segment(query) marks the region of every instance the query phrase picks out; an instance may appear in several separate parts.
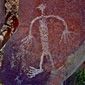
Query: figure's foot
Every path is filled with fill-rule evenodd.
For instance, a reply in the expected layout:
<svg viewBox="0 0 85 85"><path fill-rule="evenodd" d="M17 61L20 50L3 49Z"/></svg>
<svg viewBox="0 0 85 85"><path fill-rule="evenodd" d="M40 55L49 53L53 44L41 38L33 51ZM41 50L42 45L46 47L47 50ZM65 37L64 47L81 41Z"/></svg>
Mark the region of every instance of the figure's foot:
<svg viewBox="0 0 85 85"><path fill-rule="evenodd" d="M39 74L43 72L43 69L37 69L33 67L30 66L30 70L27 74L29 78L32 78Z"/></svg>

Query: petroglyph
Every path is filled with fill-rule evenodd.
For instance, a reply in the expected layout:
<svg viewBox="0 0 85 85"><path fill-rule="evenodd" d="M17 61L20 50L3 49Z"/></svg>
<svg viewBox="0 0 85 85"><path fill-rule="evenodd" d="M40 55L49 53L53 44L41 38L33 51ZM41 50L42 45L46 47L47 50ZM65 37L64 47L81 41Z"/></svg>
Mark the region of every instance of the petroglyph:
<svg viewBox="0 0 85 85"><path fill-rule="evenodd" d="M73 32L68 30L69 29L65 29L62 34L61 37L60 42L59 40L59 44L63 41L65 43L69 42L70 39L69 39L72 33L73 34L77 34Z"/></svg>
<svg viewBox="0 0 85 85"><path fill-rule="evenodd" d="M23 39L22 39L21 43L22 42L21 46L20 47L22 50L22 54L21 52L22 56L22 60L24 60L24 56L26 52L26 49L24 47L25 44L28 44L28 47L32 41L33 36L32 33L34 23L38 21L40 25L39 24L39 29L41 41L42 47L42 53L40 57L39 69L35 68L36 67L29 66L29 68L25 68L23 69L28 70L28 73L27 74L29 78L33 78L34 77L38 74L43 72L44 71L43 66L44 55L45 56L49 56L50 61L52 65L52 69L55 70L56 69L54 63L52 56L49 50L48 34L48 30L47 21L46 20L50 18L57 19L55 20L60 20L65 28L64 27L64 31L62 33L61 38L59 43L64 42L65 44L68 40L69 42L69 35L70 37L72 33L75 33L73 32L68 30L68 27L66 21L61 17L57 15L58 16L52 15L46 15L45 16L44 11L46 7L46 5L42 4L37 7L41 12L41 16L39 16L33 19L31 22L29 30L29 35L27 36ZM26 67L26 64L23 63L23 65L22 63L23 67ZM31 68L30 69L30 70L27 69ZM28 52L28 49L27 50Z"/></svg>

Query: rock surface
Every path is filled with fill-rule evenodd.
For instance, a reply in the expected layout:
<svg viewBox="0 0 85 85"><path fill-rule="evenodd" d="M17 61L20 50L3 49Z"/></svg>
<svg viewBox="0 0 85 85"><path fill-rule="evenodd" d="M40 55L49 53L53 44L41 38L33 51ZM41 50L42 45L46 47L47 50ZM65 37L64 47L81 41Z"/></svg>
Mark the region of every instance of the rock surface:
<svg viewBox="0 0 85 85"><path fill-rule="evenodd" d="M5 21L5 10L4 3L5 5L4 0L0 0L0 30L3 25Z"/></svg>
<svg viewBox="0 0 85 85"><path fill-rule="evenodd" d="M67 69L64 67L66 63L68 58L70 55L75 53L80 47L82 45L85 38L85 32L84 13L84 9L82 0L41 0L20 0L19 15L19 23L20 23L18 28L16 31L7 43L4 49L4 58L3 63L1 77L2 75L2 80L5 81L6 84L4 85L19 85L25 85L27 81L27 84L29 85L57 85L55 84L60 85L65 78L64 71ZM39 29L40 29L40 25L39 21L37 21L33 24L32 33L33 37L30 42L29 35L31 21L33 20L37 17L41 16L41 11L38 9L37 8L40 4L44 4L46 7L44 16L54 15L55 16L59 16L58 20L54 17L52 17L48 18L46 24L48 28L48 43L49 51L51 54L54 63L55 69L52 68L52 64L49 58L50 58L49 55L44 55L43 66L44 72L41 73L34 77L34 79L30 78L32 79L27 78L27 74L26 73L30 70L30 66L34 67L38 69L39 69L40 60L43 50L42 51L42 46L41 37ZM13 76L10 82L8 76L12 76L11 75ZM59 70L57 75L55 70ZM67 23L67 28L68 30L65 29L66 25ZM7 82L4 80L7 78L8 78ZM16 80L16 84L11 82L15 82ZM53 69L54 71L52 75L52 73ZM84 55L83 53L80 55ZM81 60L84 59L83 57ZM75 64L74 62L72 65L72 67L74 63ZM82 52L84 50L83 48ZM41 80L40 81L40 82L37 81ZM7 84L8 81L9 84ZM76 55L75 58L76 60ZM31 81L33 82L28 82ZM31 83L34 82L36 83ZM4 75L5 73L5 77Z"/></svg>

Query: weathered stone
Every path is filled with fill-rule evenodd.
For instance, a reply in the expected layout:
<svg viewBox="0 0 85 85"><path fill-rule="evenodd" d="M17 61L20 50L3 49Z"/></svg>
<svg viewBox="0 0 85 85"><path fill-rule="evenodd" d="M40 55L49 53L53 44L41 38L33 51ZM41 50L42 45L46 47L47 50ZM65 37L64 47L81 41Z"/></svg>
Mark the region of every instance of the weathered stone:
<svg viewBox="0 0 85 85"><path fill-rule="evenodd" d="M0 0L0 27L1 29L5 21L5 5L4 7L5 3L4 0Z"/></svg>
<svg viewBox="0 0 85 85"><path fill-rule="evenodd" d="M85 58L84 57L85 54L84 54L85 48L83 48L83 42L85 38L84 31L81 30L84 29L84 24L82 24L83 23L83 20L82 17L84 17L82 14L81 11L84 11L81 8L81 2L79 2L79 0L71 0L70 2L69 0L20 0L20 6L19 6L19 22L20 22L18 29L16 31L7 43L4 49L4 60L3 60L2 73L4 75L8 75L8 74L11 75L12 72L12 75L14 75L13 72L15 73L15 76L13 77L13 79L16 79L17 75L19 75L20 78L22 81L19 81L20 85L24 85L25 82L23 80L26 78L27 78L27 81L29 81L29 78L27 78L30 74L28 72L30 71L30 69L33 71L30 73L35 72L36 73L36 70L40 72L41 71L41 73L37 75L33 74L34 77L34 80L32 80L32 78L30 78L33 82L39 78L40 79L40 82L42 81L42 78L44 80L45 78L48 79L46 80L47 82L44 81L43 82L45 82L43 85L60 85L66 78L74 72L74 66L77 67L77 68L75 68L75 71L81 63L83 63L84 60ZM44 15L41 14L41 10L39 10L39 8L37 8L40 4L44 4L46 7L44 11ZM43 36L41 35L40 32L43 32L43 29L41 30L41 28L48 28L48 37L47 37L47 33L46 30L44 30L46 36L44 36L44 39L42 38L42 41L41 41L41 37ZM44 60L43 60L43 71L39 70L40 59L41 59L41 57L44 57ZM52 66L52 61L50 61L51 56L53 58L53 62L55 67L53 68ZM33 23L33 20L35 20L36 19L36 17L40 19L37 19L37 21L34 21L34 24L32 25L32 27L30 26L31 23ZM46 51L45 55L43 55L43 49L42 49L42 45ZM38 85L37 83L33 84L32 83L28 83L28 85L31 84L31 85ZM25 76L25 78L24 79L21 79L21 75ZM40 21L39 20L43 21L40 27ZM11 85L13 85L8 78L8 82L11 83ZM32 34L32 36L29 36L30 33ZM68 61L68 59L71 59L71 61ZM49 46L45 49L46 46ZM42 85L42 84L39 83L39 85ZM83 37L82 37L82 33L83 33ZM45 43L45 39L47 39ZM45 20L48 20L45 22ZM43 73L43 71L46 73ZM50 76L50 78L47 77ZM4 77L3 77L3 80L4 80ZM23 84L22 84L22 81L23 81ZM14 85L17 85L17 84L14 84ZM44 18L42 16L44 16ZM32 31L30 32L30 30ZM44 41L43 43L42 41ZM48 43L46 43L48 41ZM42 44L44 44L43 46ZM68 58L70 56L70 58ZM72 60L74 61L72 62ZM80 62L80 64L78 64ZM43 56L40 55L43 55ZM73 59L74 58L74 60Z"/></svg>

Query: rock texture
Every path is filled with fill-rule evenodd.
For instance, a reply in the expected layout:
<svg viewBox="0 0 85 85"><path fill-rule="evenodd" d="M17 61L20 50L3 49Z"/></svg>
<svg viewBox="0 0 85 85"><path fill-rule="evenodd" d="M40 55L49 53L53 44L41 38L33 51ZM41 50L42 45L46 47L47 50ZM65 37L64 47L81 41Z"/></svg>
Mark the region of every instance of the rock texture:
<svg viewBox="0 0 85 85"><path fill-rule="evenodd" d="M4 0L0 0L0 29L4 23L5 19L5 9L4 5L4 3L5 5Z"/></svg>
<svg viewBox="0 0 85 85"><path fill-rule="evenodd" d="M74 68L77 66L76 70L80 64L84 61L84 57L85 47L83 42L85 38L84 20L84 16L82 13L84 9L82 0L34 0L36 1L32 0L20 0L19 13L19 27L7 43L4 49L4 57L2 69L1 74L2 80L4 81L5 85L27 85L25 84L32 85L59 85L70 75L74 72ZM30 29L30 24L33 22L31 21L42 15L40 10L37 8L40 4L44 4L46 8L45 8L44 12L44 16L46 16L50 18L45 19L47 20L44 24L43 26L42 26L43 22L41 23L41 27L48 26L45 28L48 28L48 43L49 51L51 55L53 60L54 68L52 66L52 61L50 61L50 55L47 54L42 57L44 57L43 62L43 66L44 71L41 72L34 77L32 78L27 77L29 76L30 67L33 71L35 67L36 68L39 69L40 61L43 50L42 47L42 43L41 39L42 35L40 34L40 21L37 20L33 25L32 30L31 29L32 36L29 37ZM53 16L57 16L57 18L53 17ZM50 15L54 15L52 16L50 17ZM10 78L11 76L11 80L9 80ZM47 46L46 44L45 48ZM42 17L41 20L42 21Z"/></svg>

